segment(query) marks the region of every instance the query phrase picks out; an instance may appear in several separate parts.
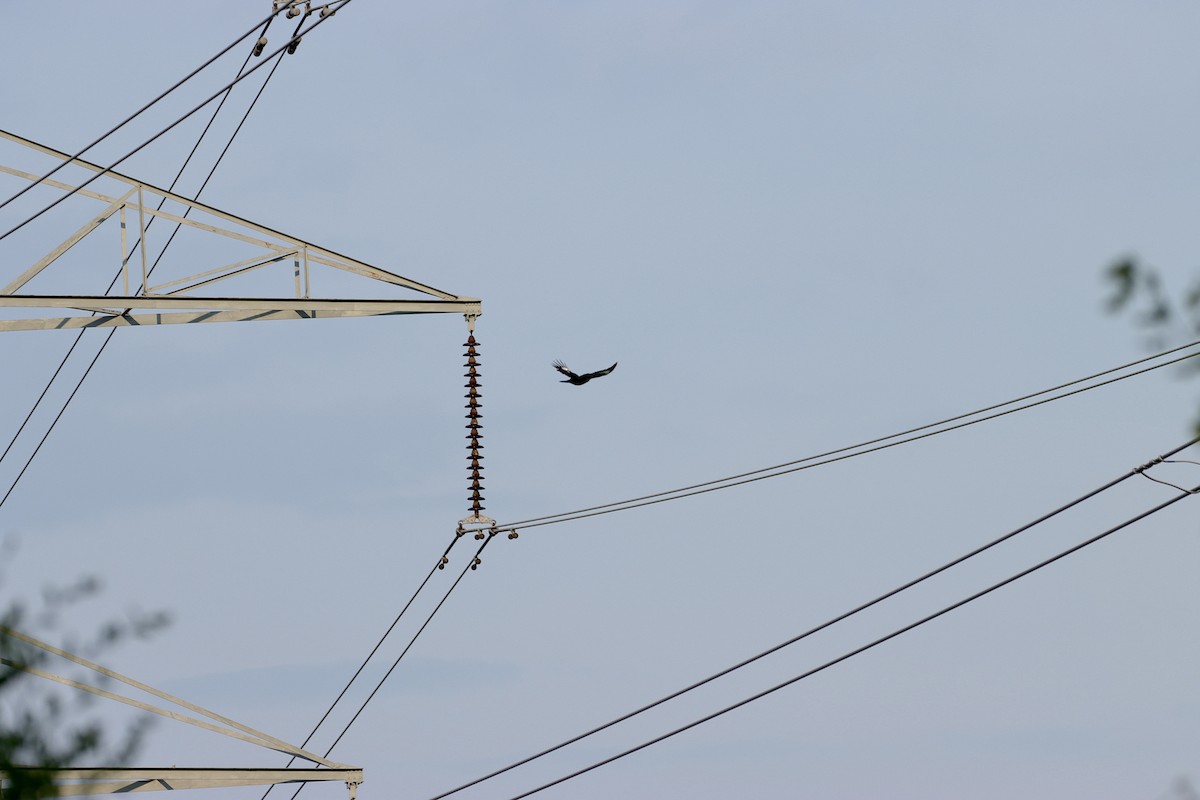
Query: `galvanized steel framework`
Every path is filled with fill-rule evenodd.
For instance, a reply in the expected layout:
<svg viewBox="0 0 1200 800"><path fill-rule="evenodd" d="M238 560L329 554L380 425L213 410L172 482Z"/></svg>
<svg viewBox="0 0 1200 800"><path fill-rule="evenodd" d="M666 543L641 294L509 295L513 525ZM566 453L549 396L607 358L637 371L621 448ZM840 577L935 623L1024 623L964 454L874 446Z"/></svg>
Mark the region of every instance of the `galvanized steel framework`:
<svg viewBox="0 0 1200 800"><path fill-rule="evenodd" d="M472 332L481 310L481 300L440 290L79 159L11 133L0 130L1 138L78 166L122 185L117 197L0 164L0 172L105 203L104 209L0 289L0 309L55 309L56 316L0 318L0 331L38 330L388 315L442 313L463 313ZM6 627L0 632L207 718L192 717L28 666L4 661L5 666L201 728L307 760L315 768L291 769L138 768L65 769L58 772L58 789L61 796L177 789L249 786L312 781L344 781L354 800L363 770L328 760ZM114 215L120 222L119 267L121 295L25 295L19 291ZM248 245L255 254L232 263L209 265L187 276L151 286L146 241L147 222L154 217ZM415 293L420 297L399 299L325 299L312 296L315 272L331 268ZM260 297L234 296L204 297L194 291L274 265L291 263L292 296ZM476 459L472 516L463 522L491 522L481 512ZM166 212L154 206L161 200L184 206L183 214ZM127 226L136 219L136 253L130 252ZM191 211L201 212L221 224L189 219ZM58 316L67 309L85 313ZM129 265L137 256L132 277ZM139 288L130 293L131 279ZM471 433L478 436L477 419Z"/></svg>

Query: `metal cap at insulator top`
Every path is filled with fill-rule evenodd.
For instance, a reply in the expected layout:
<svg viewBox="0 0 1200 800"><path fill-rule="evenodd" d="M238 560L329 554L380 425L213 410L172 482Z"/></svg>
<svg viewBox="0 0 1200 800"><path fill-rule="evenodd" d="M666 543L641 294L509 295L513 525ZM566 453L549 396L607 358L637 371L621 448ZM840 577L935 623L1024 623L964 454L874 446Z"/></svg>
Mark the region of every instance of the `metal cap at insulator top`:
<svg viewBox="0 0 1200 800"><path fill-rule="evenodd" d="M471 408L470 412L464 416L469 419L482 419L482 414L480 414L476 408Z"/></svg>
<svg viewBox="0 0 1200 800"><path fill-rule="evenodd" d="M470 377L468 384L464 384L464 388L476 388L480 386L475 377Z"/></svg>
<svg viewBox="0 0 1200 800"><path fill-rule="evenodd" d="M478 366L478 363L475 357L475 354L469 353L467 362L462 366Z"/></svg>

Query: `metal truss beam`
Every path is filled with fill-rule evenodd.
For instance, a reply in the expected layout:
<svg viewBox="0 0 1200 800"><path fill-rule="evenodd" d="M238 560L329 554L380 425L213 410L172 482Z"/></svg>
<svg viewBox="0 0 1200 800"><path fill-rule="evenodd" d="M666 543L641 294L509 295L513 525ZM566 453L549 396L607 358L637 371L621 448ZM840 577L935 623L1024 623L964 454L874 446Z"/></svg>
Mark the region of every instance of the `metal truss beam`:
<svg viewBox="0 0 1200 800"><path fill-rule="evenodd" d="M255 321L443 313L459 313L469 316L480 316L481 302L470 297L451 300L391 300L369 299L346 300L307 298L202 298L177 295L163 296L84 296L0 295L0 307L77 309L98 314L93 316L0 319L0 332L8 331L180 324L229 321ZM148 309L156 313L130 314L133 309Z"/></svg>
<svg viewBox="0 0 1200 800"><path fill-rule="evenodd" d="M327 782L344 781L350 789L350 796L353 800L357 786L363 782L362 769L321 769L195 768L69 768L56 771L56 796L80 796L102 794L187 789L243 787L316 781Z"/></svg>
<svg viewBox="0 0 1200 800"><path fill-rule="evenodd" d="M43 180L33 173L0 164L0 172L107 204L105 208L65 240L0 288L0 311L6 308L65 308L90 312L93 316L49 316L37 318L0 318L0 331L129 326L227 321L244 321L404 314L461 313L470 319L481 315L481 300L438 289L127 176L76 158L72 163L122 186L114 195L51 179ZM124 280L124 295L107 297L16 294L115 214L120 218L120 253L115 262ZM146 237L149 221L155 218L229 240L254 252L253 256L217 266L210 264L188 269L189 276L172 278L148 288ZM220 281L230 281L277 263L290 261L287 271L294 298L240 298L228 289L221 298L196 297L192 292ZM318 299L311 296L321 268L336 270L424 296L390 300ZM133 211L141 265L141 287L131 294L128 244L126 236L126 214ZM0 129L0 138L67 162L69 155ZM160 199L184 207L182 215L158 208ZM135 309L154 310L153 314L131 314ZM207 218L188 218L192 211Z"/></svg>
<svg viewBox="0 0 1200 800"><path fill-rule="evenodd" d="M0 625L0 635L12 638L97 673L105 678L120 682L199 715L190 716L86 683L51 673L30 664L0 658L1 665L75 689L234 739L306 760L323 768L274 769L266 768L63 768L52 770L58 796L72 796L141 791L248 786L311 781L342 781L346 783L352 800L362 779L363 769L327 759L229 718L8 627ZM9 772L30 768L12 767Z"/></svg>

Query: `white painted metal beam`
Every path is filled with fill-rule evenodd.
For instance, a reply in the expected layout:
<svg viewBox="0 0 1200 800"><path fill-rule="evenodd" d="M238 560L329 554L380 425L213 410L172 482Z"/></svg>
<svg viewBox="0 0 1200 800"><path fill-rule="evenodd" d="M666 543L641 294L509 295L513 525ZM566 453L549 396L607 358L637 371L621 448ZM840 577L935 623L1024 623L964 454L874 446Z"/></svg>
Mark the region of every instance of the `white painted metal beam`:
<svg viewBox="0 0 1200 800"><path fill-rule="evenodd" d="M460 313L469 317L481 315L481 302L473 298L450 300L393 300L377 299L337 300L310 298L206 298L179 296L57 296L9 295L0 297L0 307L29 308L61 308L91 312L99 316L80 316L0 319L0 332L15 331L143 326L238 321L262 321L416 314ZM130 314L133 309L148 309L156 313ZM126 313L116 312L114 306L125 307Z"/></svg>
<svg viewBox="0 0 1200 800"><path fill-rule="evenodd" d="M100 311L117 307L133 309L184 310L216 310L345 311L371 314L390 313L451 313L480 314L481 300L474 298L458 298L451 300L346 299L294 298L261 298L162 296L69 295L0 295L0 307L51 308L71 308Z"/></svg>
<svg viewBox="0 0 1200 800"><path fill-rule="evenodd" d="M318 312L292 311L243 311L173 312L150 314L122 314L116 313L100 316L0 320L0 332L64 329L130 327L154 325L209 323L214 322L244 322L383 316L430 312L414 311L360 312L348 311L323 311Z"/></svg>
<svg viewBox="0 0 1200 800"><path fill-rule="evenodd" d="M211 215L226 222L240 226L261 234L283 240L285 249L308 248L309 258L313 261L404 287L442 299L458 299L458 296L351 258L294 236L258 224L199 202L110 170L104 176L134 188L140 187L147 193L176 202ZM105 172L103 167L78 158L72 160L68 154L0 129L0 137L61 160L67 161L96 173ZM147 208L145 212L172 220L173 215ZM207 226L212 232L231 233L211 226ZM260 243L261 247L280 247L271 243ZM45 185L60 186L58 182L45 181ZM205 228L204 223L195 223L196 227ZM174 217L174 221L183 221L181 217ZM19 171L5 170L13 174Z"/></svg>
<svg viewBox="0 0 1200 800"><path fill-rule="evenodd" d="M45 268L50 265L101 224L124 207L128 199L135 193L137 189L132 189L121 198L117 199L98 215L91 220L48 254L29 268L16 279L0 290L0 294L9 295L18 290Z"/></svg>
<svg viewBox="0 0 1200 800"><path fill-rule="evenodd" d="M30 665L20 664L0 658L0 662L7 666L94 694L218 733L307 760L331 768L347 768L347 765L325 759L294 745L146 684L130 677L6 626L0 626L0 635L13 638L102 675L204 716L227 727L223 728L105 690L46 672Z"/></svg>
<svg viewBox="0 0 1200 800"><path fill-rule="evenodd" d="M357 768L329 769L188 768L81 768L57 770L55 774L58 796L79 796L100 794L204 788L225 788L319 781L325 782L338 781L355 787L363 781L363 771Z"/></svg>

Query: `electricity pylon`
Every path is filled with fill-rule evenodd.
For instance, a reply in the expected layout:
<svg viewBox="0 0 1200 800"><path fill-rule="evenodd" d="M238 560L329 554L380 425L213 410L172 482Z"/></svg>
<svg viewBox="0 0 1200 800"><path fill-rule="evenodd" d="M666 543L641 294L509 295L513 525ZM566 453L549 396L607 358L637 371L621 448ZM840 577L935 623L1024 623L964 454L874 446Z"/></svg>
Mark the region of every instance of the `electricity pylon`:
<svg viewBox="0 0 1200 800"><path fill-rule="evenodd" d="M463 313L471 332L481 311L481 300L446 292L85 161L8 132L0 131L1 138L72 166L76 173L103 175L91 188L49 178L0 163L0 173L102 203L103 207L72 234L20 272L1 264L0 331L58 330L63 329L441 313ZM13 630L0 627L0 635L9 636L199 715L184 714L26 665L11 663L6 666L166 717L309 761L311 768L65 768L54 772L59 796L173 789L248 786L314 781L344 781L354 800L363 769L332 761ZM26 293L28 284L54 283L55 271L84 240L117 227L109 258L120 294ZM155 218L172 224L191 237L185 274L159 277L149 259L147 231ZM405 296L338 298L314 295L324 282L330 285L367 287ZM475 449L473 522L491 521L480 515L478 453ZM95 254L84 253L83 279L96 280ZM472 411L474 445L478 449L478 412ZM471 384L476 385L474 353L472 349Z"/></svg>

